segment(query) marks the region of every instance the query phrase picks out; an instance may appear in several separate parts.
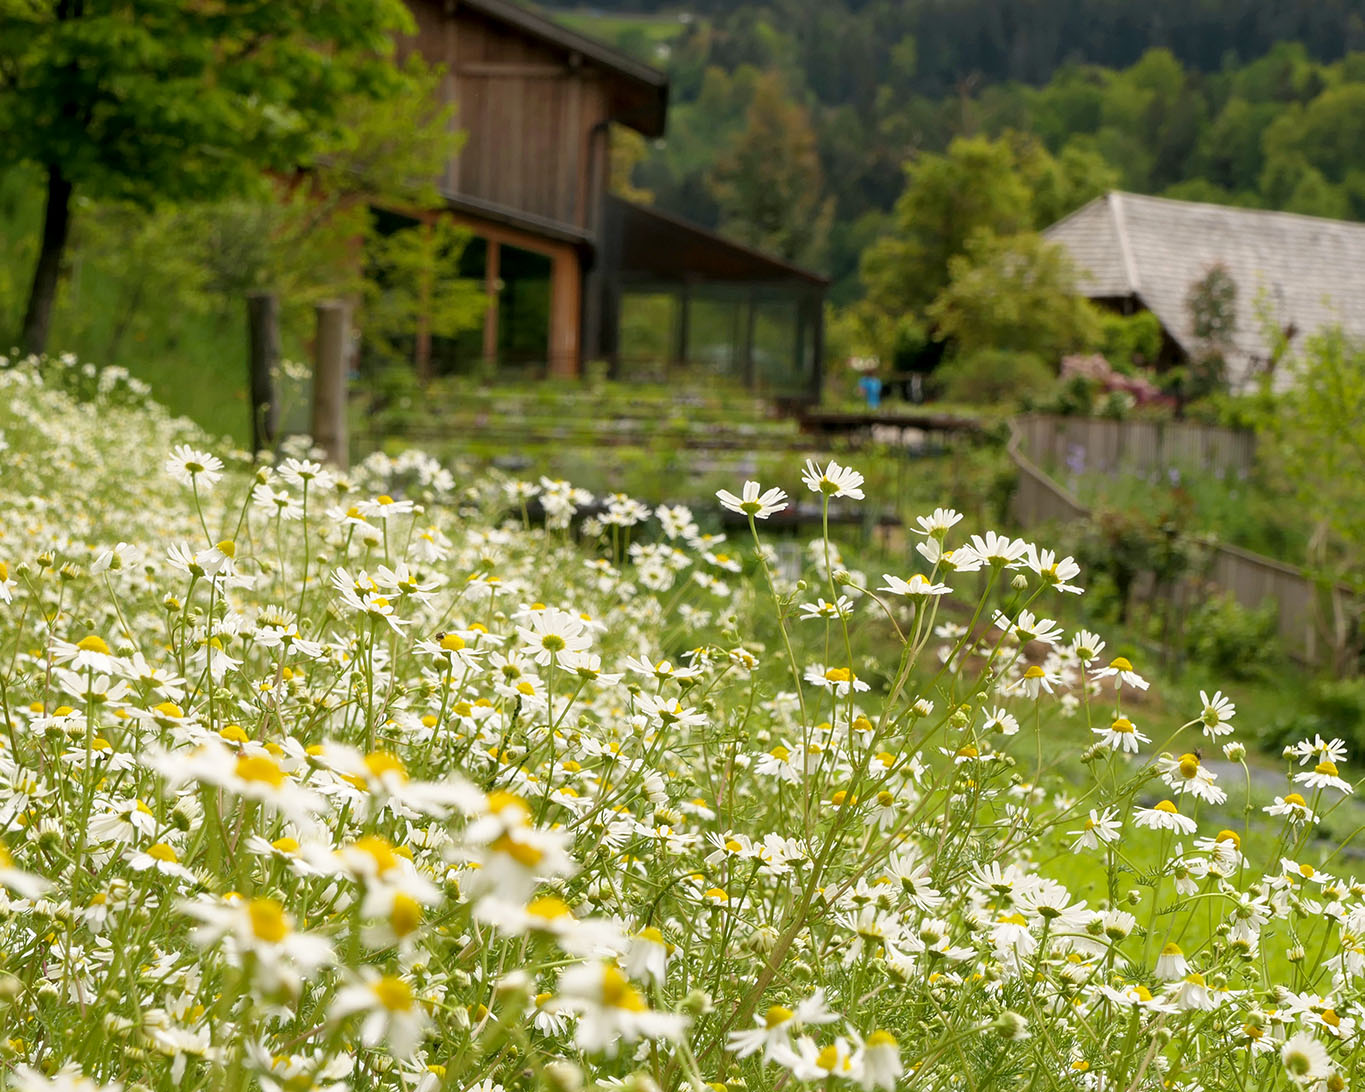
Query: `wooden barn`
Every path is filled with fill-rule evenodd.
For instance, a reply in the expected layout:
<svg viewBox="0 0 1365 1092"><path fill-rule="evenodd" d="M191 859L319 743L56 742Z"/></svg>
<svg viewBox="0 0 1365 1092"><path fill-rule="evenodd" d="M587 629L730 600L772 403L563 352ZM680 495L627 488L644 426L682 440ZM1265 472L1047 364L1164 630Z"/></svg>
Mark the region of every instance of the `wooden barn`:
<svg viewBox="0 0 1365 1092"><path fill-rule="evenodd" d="M1111 191L1044 230L1044 237L1068 250L1079 272L1078 287L1089 299L1128 313L1137 308L1149 309L1160 321L1166 340L1160 365L1182 363L1200 350L1187 300L1192 286L1216 267L1222 267L1236 288L1234 328L1227 354L1228 380L1234 390L1252 390L1274 357L1263 326L1267 319L1290 338L1291 348L1300 349L1303 339L1328 326L1339 326L1353 337L1365 337L1365 224L1266 210L1248 209ZM1282 370L1272 377L1277 388L1292 383L1292 375Z"/></svg>
<svg viewBox="0 0 1365 1092"><path fill-rule="evenodd" d="M490 301L481 338L447 342L422 336L416 347L416 367L427 376L494 367L500 371L569 376L581 374L586 361L603 360L616 378L679 378L681 372L734 379L775 398L803 400L819 396L825 278L731 241L683 220L609 194L610 136L613 123L656 139L664 134L669 87L663 73L507 0L408 0L419 30L406 46L446 70L442 92L466 138L440 181L449 214L474 234L461 260L464 274L483 278Z"/></svg>

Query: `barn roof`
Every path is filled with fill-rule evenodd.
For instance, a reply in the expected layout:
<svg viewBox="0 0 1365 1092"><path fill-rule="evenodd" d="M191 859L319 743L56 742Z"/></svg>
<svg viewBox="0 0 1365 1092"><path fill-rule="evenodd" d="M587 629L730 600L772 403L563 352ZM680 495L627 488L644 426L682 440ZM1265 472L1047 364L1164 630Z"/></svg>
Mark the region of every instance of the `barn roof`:
<svg viewBox="0 0 1365 1092"><path fill-rule="evenodd" d="M1112 192L1093 201L1045 230L1045 237L1066 247L1081 273L1080 288L1094 299L1134 299L1155 314L1170 335L1188 353L1197 348L1185 300L1191 285L1217 264L1224 265L1237 286L1237 320L1228 376L1234 387L1244 384L1269 351L1258 312L1262 304L1282 329L1291 325L1298 332L1294 342L1328 325L1339 325L1352 336L1365 337L1365 225L1308 216Z"/></svg>
<svg viewBox="0 0 1365 1092"><path fill-rule="evenodd" d="M559 50L571 58L579 58L597 66L615 78L618 87L612 101L617 115L614 119L652 138L663 135L668 98L668 78L664 73L592 38L569 29L512 0L456 0L457 7L480 15L491 21L510 27L527 36Z"/></svg>

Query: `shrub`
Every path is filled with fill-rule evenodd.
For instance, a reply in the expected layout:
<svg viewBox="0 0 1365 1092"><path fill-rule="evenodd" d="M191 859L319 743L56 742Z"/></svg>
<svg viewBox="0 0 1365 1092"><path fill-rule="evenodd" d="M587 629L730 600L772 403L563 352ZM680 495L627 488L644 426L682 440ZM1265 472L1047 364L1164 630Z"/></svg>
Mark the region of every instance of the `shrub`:
<svg viewBox="0 0 1365 1092"><path fill-rule="evenodd" d="M994 349L984 349L950 360L940 372L945 396L950 401L981 405L1010 404L1041 396L1053 384L1053 374L1037 354Z"/></svg>
<svg viewBox="0 0 1365 1092"><path fill-rule="evenodd" d="M1277 619L1274 604L1268 602L1254 609L1244 608L1229 595L1219 594L1209 597L1187 617L1184 628L1184 647L1188 656L1220 674L1239 679L1254 678L1264 674L1275 660L1277 644Z"/></svg>

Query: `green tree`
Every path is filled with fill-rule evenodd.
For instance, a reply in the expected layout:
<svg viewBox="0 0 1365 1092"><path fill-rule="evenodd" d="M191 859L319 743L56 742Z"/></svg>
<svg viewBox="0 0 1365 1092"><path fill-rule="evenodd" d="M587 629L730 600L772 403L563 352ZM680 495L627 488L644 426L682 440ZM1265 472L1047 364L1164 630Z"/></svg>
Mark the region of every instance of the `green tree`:
<svg viewBox="0 0 1365 1092"><path fill-rule="evenodd" d="M1064 249L1031 232L1002 237L981 230L968 241L965 251L949 261L949 282L926 310L941 335L953 342L955 356L966 357L984 350L1007 350L1035 355L1055 364L1063 354L1092 347L1099 342L1100 328L1094 308L1076 292L1074 267Z"/></svg>
<svg viewBox="0 0 1365 1092"><path fill-rule="evenodd" d="M824 180L808 110L791 99L780 76L770 73L758 80L746 117L746 124L708 175L708 187L720 210L721 228L741 241L793 261L816 265L822 259L834 208L833 199L825 195Z"/></svg>
<svg viewBox="0 0 1365 1092"><path fill-rule="evenodd" d="M922 311L949 281L949 260L965 251L968 239L983 230L996 235L1010 235L1031 227L1033 195L1017 167L1016 153L1008 141L979 137L954 139L945 154L925 154L910 162L905 168L906 186L893 208L891 230L864 253L861 273L871 305L890 314Z"/></svg>
<svg viewBox="0 0 1365 1092"><path fill-rule="evenodd" d="M0 0L0 142L11 159L37 164L45 174L46 199L41 241L21 330L22 345L31 352L45 348L76 193L149 205L165 200L211 200L260 186L263 171L289 172L312 163L319 149L335 142L343 127L342 107L356 96L383 97L401 85L400 74L390 61L394 32L413 28L401 0L332 0L325 4L260 3L255 0L219 0L211 5L174 0L141 0L135 6L115 0Z"/></svg>

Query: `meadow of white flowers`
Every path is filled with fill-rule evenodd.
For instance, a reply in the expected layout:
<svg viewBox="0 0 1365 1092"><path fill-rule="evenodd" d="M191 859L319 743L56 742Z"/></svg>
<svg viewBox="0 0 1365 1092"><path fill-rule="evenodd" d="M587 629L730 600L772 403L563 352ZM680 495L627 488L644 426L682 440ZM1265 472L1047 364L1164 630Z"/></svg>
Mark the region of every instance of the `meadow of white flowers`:
<svg viewBox="0 0 1365 1092"><path fill-rule="evenodd" d="M826 529L795 574L763 542L764 520L791 500L772 483L737 485L705 513L611 496L600 506L564 482L510 482L449 470L414 452L336 472L298 452L265 466L221 449L144 400L118 372L4 362L0 385L0 1088L33 1089L701 1089L1340 1090L1360 1078L1365 894L1341 848L1316 838L1317 823L1353 790L1340 741L1308 740L1293 750L1275 803L1248 800L1250 780L1223 787L1208 759L1245 761L1231 699L1209 694L1175 738L1150 740L1132 698L1148 681L1098 637L1049 619L1084 580L1071 560L936 511L919 519L915 550L880 580L847 571ZM821 504L862 499L856 470L810 464L782 485ZM705 535L723 506L749 517L744 536Z"/></svg>

